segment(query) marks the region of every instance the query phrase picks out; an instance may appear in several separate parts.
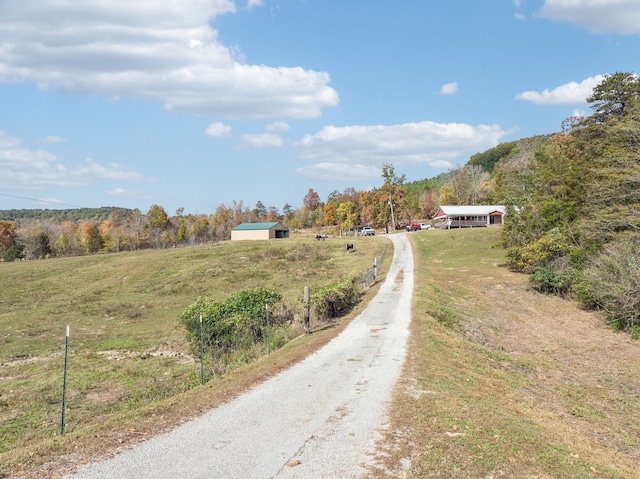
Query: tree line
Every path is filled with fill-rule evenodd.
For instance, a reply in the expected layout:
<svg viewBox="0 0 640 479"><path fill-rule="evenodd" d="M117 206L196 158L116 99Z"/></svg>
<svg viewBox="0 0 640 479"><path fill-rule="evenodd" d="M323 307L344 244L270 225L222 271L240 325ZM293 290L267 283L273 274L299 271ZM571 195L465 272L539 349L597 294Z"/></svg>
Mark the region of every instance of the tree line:
<svg viewBox="0 0 640 479"><path fill-rule="evenodd" d="M407 183L406 176L397 174L393 165L385 164L382 169L382 187L360 192L352 187L330 193L324 201L310 188L299 208L294 208L288 203L280 210L274 206L267 207L261 200L252 208L239 201L220 205L211 214L187 215L181 207L171 216L161 205L153 205L146 211L113 207L66 209L0 210L0 258L6 261L109 252L194 245L228 240L232 228L241 223L279 221L292 230L311 228L334 234L348 233L366 225L381 228L401 227L414 221L433 218L441 204L457 205L496 203L495 176L491 166L516 147L514 143L472 156L468 164L432 178Z"/></svg>
<svg viewBox="0 0 640 479"><path fill-rule="evenodd" d="M396 174L393 165L384 165L382 169L383 186L372 190L358 191L351 186L342 192L334 191L324 200L311 188L303 199L301 207L295 209L286 203L280 212L275 206L266 207L260 200L252 209L241 201L220 205L210 214L185 214L182 207L171 216L161 205L153 205L146 211L110 207L57 210L0 210L0 258L6 261L109 252L194 245L228 240L232 228L242 223L279 221L292 230L312 228L335 234L348 233L365 225L380 228L405 225L417 218L426 219L433 217L442 201L452 205L487 200L491 185L489 172L477 171L478 166L470 165L429 180L407 183L405 176Z"/></svg>
<svg viewBox="0 0 640 479"><path fill-rule="evenodd" d="M530 274L532 283L539 291L576 297L587 306L601 310L611 324L621 329L629 330L634 337L640 337L640 79L633 73L619 72L606 76L587 100L593 113L585 118L568 118L560 131L543 142L520 145L495 164L495 195L509 207L502 239L511 269Z"/></svg>

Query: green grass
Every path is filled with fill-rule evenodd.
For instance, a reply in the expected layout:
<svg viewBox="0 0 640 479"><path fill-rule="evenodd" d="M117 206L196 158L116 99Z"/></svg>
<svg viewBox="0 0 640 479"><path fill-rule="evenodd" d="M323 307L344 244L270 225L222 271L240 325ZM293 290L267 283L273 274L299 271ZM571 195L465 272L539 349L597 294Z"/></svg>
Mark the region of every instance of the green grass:
<svg viewBox="0 0 640 479"><path fill-rule="evenodd" d="M335 239L315 243L312 239L290 239L274 242L227 242L215 246L143 251L0 264L0 475L8 473L17 456L16 450L29 451L46 449L45 443L59 434L66 326L70 325L68 389L65 433L80 439L86 430L98 431L101 423L116 420L158 401L176 396L200 384L199 365L190 357L184 331L178 320L185 308L203 294L221 300L237 289L265 287L279 291L289 305L301 305L304 285L314 288L359 272L370 266L385 246L383 238L359 238L348 240L356 244L356 252L349 254L344 251L344 241Z"/></svg>

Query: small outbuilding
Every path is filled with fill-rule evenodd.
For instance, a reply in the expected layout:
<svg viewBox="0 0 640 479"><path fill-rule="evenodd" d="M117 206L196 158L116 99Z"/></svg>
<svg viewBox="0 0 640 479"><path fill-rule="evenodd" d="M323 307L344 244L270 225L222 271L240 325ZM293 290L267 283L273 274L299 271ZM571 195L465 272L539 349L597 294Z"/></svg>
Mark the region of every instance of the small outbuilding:
<svg viewBox="0 0 640 479"><path fill-rule="evenodd" d="M243 223L234 227L231 231L231 241L246 240L265 240L285 238L289 238L289 229L280 223L278 222L265 222L261 223Z"/></svg>

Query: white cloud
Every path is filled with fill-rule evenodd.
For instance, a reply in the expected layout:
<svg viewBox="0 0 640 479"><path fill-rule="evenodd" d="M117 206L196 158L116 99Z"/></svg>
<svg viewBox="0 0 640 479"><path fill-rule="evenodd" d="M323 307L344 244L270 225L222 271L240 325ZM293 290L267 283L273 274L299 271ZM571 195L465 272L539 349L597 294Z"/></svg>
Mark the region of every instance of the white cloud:
<svg viewBox="0 0 640 479"><path fill-rule="evenodd" d="M579 83L573 81L555 88L554 90L545 89L541 92L535 91L526 91L517 95L516 99L528 101L544 105L567 105L585 103L587 97L591 95L594 88L604 79L604 75L598 75L588 78Z"/></svg>
<svg viewBox="0 0 640 479"><path fill-rule="evenodd" d="M527 19L526 15L522 14L520 11L521 3L523 3L519 0L513 0L513 4L516 10L514 14L514 18L519 21L526 21Z"/></svg>
<svg viewBox="0 0 640 479"><path fill-rule="evenodd" d="M450 162L445 160L433 160L435 161L431 161L427 162L430 167L438 169L450 169L454 167L453 163Z"/></svg>
<svg viewBox="0 0 640 479"><path fill-rule="evenodd" d="M380 167L386 163L400 164L405 163L424 163L437 167L451 167L448 161L461 155L485 150L496 145L506 133L497 125L481 125L475 126L457 123L444 124L425 121L425 122L394 125L352 126L341 127L327 126L314 135L307 135L295 144L300 149L300 157L307 160L348 165L376 165Z"/></svg>
<svg viewBox="0 0 640 479"><path fill-rule="evenodd" d="M119 188L115 188L107 193L108 195L119 196L126 194L126 192L124 189L117 187Z"/></svg>
<svg viewBox="0 0 640 479"><path fill-rule="evenodd" d="M324 107L336 105L339 100L336 91L329 86L329 74L296 67L278 67L244 64L239 60L242 56L220 42L209 22L221 15L236 12L233 0L158 0L146 2L132 2L128 0L87 0L80 3L58 0L45 2L0 2L0 82L35 82L42 88L78 94L97 94L112 98L133 97L161 103L167 110L239 118L305 118L318 117Z"/></svg>
<svg viewBox="0 0 640 479"><path fill-rule="evenodd" d="M455 94L458 90L458 86L457 82L450 82L452 83L447 83L443 85L439 91L440 94L445 95L451 95Z"/></svg>
<svg viewBox="0 0 640 479"><path fill-rule="evenodd" d="M220 122L210 124L205 131L207 135L212 137L221 138L228 137L231 133L231 126L224 124Z"/></svg>
<svg viewBox="0 0 640 479"><path fill-rule="evenodd" d="M589 114L586 110L582 109L574 109L571 115L573 117L580 118L584 118L588 116Z"/></svg>
<svg viewBox="0 0 640 479"><path fill-rule="evenodd" d="M302 177L307 179L320 180L364 180L372 178L380 178L382 170L374 166L369 166L358 164L352 164L323 162L317 164L311 165L297 169L296 173Z"/></svg>
<svg viewBox="0 0 640 479"><path fill-rule="evenodd" d="M265 128L267 131L274 132L282 132L289 131L290 127L288 123L283 121L277 121L266 125Z"/></svg>
<svg viewBox="0 0 640 479"><path fill-rule="evenodd" d="M45 140L46 142L47 143L52 144L59 143L67 141L65 138L57 136L47 136Z"/></svg>
<svg viewBox="0 0 640 479"><path fill-rule="evenodd" d="M155 182L154 178L146 178L145 176L135 172L129 171L125 165L120 164L113 162L105 166L98 163L87 157L84 163L70 172L71 176L75 177L81 180L92 179L105 179L138 182Z"/></svg>
<svg viewBox="0 0 640 479"><path fill-rule="evenodd" d="M281 147L283 144L283 139L278 135L267 133L262 134L251 134L243 135L242 139L243 145L254 148L275 147Z"/></svg>
<svg viewBox="0 0 640 479"><path fill-rule="evenodd" d="M598 33L640 34L640 3L636 0L545 0L544 6L540 12L540 16L551 20L568 22Z"/></svg>
<svg viewBox="0 0 640 479"><path fill-rule="evenodd" d="M114 163L104 166L90 159L85 160L83 164L70 168L59 162L56 156L50 152L42 150L35 150L23 147L18 139L0 131L0 188L7 189L35 189L47 187L63 187L89 185L96 180L101 179L141 182L151 182L155 179L128 170L124 165Z"/></svg>
<svg viewBox="0 0 640 479"><path fill-rule="evenodd" d="M263 5L263 0L248 0L247 4L247 8L250 9L251 9L255 7L259 7Z"/></svg>
<svg viewBox="0 0 640 479"><path fill-rule="evenodd" d="M130 200L150 200L157 199L157 196L151 195L142 191L136 190L126 190L122 188L118 187L107 192L107 195L125 199Z"/></svg>

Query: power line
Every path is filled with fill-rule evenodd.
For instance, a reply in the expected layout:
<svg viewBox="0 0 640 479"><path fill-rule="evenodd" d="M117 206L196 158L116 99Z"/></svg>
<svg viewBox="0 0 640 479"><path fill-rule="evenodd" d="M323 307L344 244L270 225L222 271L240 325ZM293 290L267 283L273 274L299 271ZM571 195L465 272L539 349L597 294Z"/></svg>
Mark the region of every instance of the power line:
<svg viewBox="0 0 640 479"><path fill-rule="evenodd" d="M45 200L27 197L20 196L1 193L0 192L0 196L2 196L21 199L39 202L46 203L54 204L62 206L68 206L78 208L86 208L88 207L76 205L58 202L49 200Z"/></svg>

